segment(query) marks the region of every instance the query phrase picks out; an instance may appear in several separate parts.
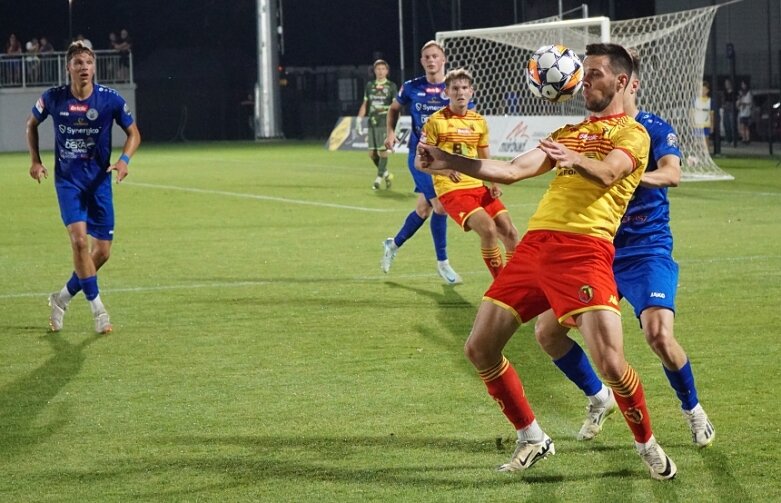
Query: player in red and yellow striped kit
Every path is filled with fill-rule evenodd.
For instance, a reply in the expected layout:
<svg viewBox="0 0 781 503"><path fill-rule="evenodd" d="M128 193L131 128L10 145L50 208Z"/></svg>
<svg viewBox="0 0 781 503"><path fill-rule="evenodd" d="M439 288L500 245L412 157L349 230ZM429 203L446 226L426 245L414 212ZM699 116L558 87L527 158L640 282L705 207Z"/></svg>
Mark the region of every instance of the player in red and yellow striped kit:
<svg viewBox="0 0 781 503"><path fill-rule="evenodd" d="M504 266L502 254L498 241L502 241L509 261L518 243L518 233L507 210L499 198L501 191L493 182L490 189L484 185L483 181L452 170L448 173L432 172L435 191L446 212L466 231L473 230L480 236L482 257L492 276L496 278ZM430 116L423 128L422 142L437 146L447 152L474 158L489 158L488 127L484 117L467 108L474 93L472 76L467 70L457 69L449 72L445 77L446 93L450 101L448 105ZM426 171L420 164L416 163L416 168Z"/></svg>
<svg viewBox="0 0 781 503"><path fill-rule="evenodd" d="M551 307L560 323L578 327L595 364L614 394L634 437L636 450L654 478L660 480L674 478L677 468L656 441L653 435L641 381L624 357L623 338L617 291L612 269L614 251L612 240L628 203L646 167L649 153L649 138L642 126L624 114L623 98L632 70L632 58L623 47L613 44L592 44L587 47L583 93L587 108L594 115L578 125L561 127L537 147L509 162L470 159L450 154L426 145L419 146L420 162L432 170L456 170L484 180L509 183L540 175L556 168L556 173L512 259L486 293L465 346L465 353L478 370L488 389L518 433L518 444L510 462L502 466L503 471L523 470L555 451L553 442L537 423L517 374L501 351L520 325Z"/></svg>

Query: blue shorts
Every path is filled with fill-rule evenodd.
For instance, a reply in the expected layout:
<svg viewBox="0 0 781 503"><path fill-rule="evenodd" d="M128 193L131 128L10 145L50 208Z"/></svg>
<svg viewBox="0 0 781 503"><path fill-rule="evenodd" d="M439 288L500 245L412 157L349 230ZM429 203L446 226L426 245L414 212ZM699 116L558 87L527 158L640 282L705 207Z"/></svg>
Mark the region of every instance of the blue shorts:
<svg viewBox="0 0 781 503"><path fill-rule="evenodd" d="M67 181L58 180L55 185L62 219L65 226L78 222L87 222L87 233L97 239L112 241L114 231L114 213L112 196L111 177L107 177L93 189L83 189Z"/></svg>
<svg viewBox="0 0 781 503"><path fill-rule="evenodd" d="M640 318L641 312L650 307L662 307L675 312L675 298L677 290L679 268L677 263L669 256L642 256L616 259L613 264L614 275L620 296L624 297L632 305L636 317Z"/></svg>
<svg viewBox="0 0 781 503"><path fill-rule="evenodd" d="M433 178L430 174L421 171L415 168L415 158L417 146L417 141L414 145L410 144L410 149L408 157L408 166L415 184L414 192L422 193L427 200L437 198L437 195L434 189Z"/></svg>

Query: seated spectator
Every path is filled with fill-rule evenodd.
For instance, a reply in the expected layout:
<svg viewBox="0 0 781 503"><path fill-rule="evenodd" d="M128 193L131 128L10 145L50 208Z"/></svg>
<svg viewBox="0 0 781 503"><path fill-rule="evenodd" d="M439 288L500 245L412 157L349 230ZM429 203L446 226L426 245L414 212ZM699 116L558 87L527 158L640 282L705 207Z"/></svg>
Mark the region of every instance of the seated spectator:
<svg viewBox="0 0 781 503"><path fill-rule="evenodd" d="M52 44L48 41L47 37L40 37L39 44L40 47L39 52L42 53L47 53L54 52L54 48Z"/></svg>
<svg viewBox="0 0 781 503"><path fill-rule="evenodd" d="M55 57L50 54L54 52L54 47L49 41L47 37L42 36L39 40L39 52L41 71L41 78L43 83L52 83L56 78L58 69L57 68L57 61Z"/></svg>
<svg viewBox="0 0 781 503"><path fill-rule="evenodd" d="M40 47L39 42L37 38L34 38L26 43L25 50L26 55L25 60L25 64L28 82L33 83L37 83L40 78L40 61L39 57Z"/></svg>
<svg viewBox="0 0 781 503"><path fill-rule="evenodd" d="M9 83L16 84L21 83L21 56L17 59L15 58L7 60L6 67L9 71L5 79L8 79ZM22 47L17 37L14 33L11 33L5 48L5 54L11 56L20 56L22 53Z"/></svg>
<svg viewBox="0 0 781 503"><path fill-rule="evenodd" d="M130 55L132 48L132 42L127 29L123 28L120 32L120 37L115 49L120 52L118 75L118 79L125 80L129 79Z"/></svg>

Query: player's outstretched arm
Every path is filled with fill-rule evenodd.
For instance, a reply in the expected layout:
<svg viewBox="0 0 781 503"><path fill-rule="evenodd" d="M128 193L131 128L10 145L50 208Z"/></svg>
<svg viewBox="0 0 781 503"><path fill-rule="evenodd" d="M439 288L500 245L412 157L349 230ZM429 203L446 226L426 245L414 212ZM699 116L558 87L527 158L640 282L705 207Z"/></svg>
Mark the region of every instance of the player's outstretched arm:
<svg viewBox="0 0 781 503"><path fill-rule="evenodd" d="M525 179L537 176L548 171L552 168L552 161L539 149L535 148L520 155L511 161L504 161L489 159L475 159L447 153L433 146L421 143L418 147L421 161L425 167L439 174L447 174L442 172L452 169L457 171L485 181L509 184Z"/></svg>
<svg viewBox="0 0 781 503"><path fill-rule="evenodd" d="M401 106L396 99L394 99L388 110L386 120L386 138L384 143L386 150L393 150L396 142L396 138L395 131L397 123L398 122L401 110Z"/></svg>
<svg viewBox="0 0 781 503"><path fill-rule="evenodd" d="M559 167L576 169L582 176L598 183L604 187L609 187L614 183L630 174L634 168L634 162L628 153L620 149L613 149L602 161L590 158L568 148L562 144L549 139L541 140L540 147L553 161L557 162Z"/></svg>
<svg viewBox="0 0 781 503"><path fill-rule="evenodd" d="M128 174L128 166L129 160L133 155L139 146L141 141L141 135L135 123L133 123L124 130L127 136L122 152L123 152L117 162L109 166L107 173L113 170L117 172L117 183L121 182Z"/></svg>
<svg viewBox="0 0 781 503"><path fill-rule="evenodd" d="M38 128L39 122L33 115L30 115L26 123L26 135L28 147L31 158L31 164L29 172L31 177L40 183L43 178L48 178L48 172L42 162L40 157Z"/></svg>
<svg viewBox="0 0 781 503"><path fill-rule="evenodd" d="M653 188L676 187L680 184L681 172L680 158L673 154L667 154L657 161L657 169L649 172L647 171L642 175L640 185Z"/></svg>

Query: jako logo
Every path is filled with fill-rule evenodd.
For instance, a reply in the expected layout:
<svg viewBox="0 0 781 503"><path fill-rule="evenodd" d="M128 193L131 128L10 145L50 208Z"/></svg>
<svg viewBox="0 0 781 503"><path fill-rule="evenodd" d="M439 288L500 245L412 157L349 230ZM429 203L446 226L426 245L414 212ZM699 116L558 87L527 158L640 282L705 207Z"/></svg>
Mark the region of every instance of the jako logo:
<svg viewBox="0 0 781 503"><path fill-rule="evenodd" d="M661 292L652 292L650 295L651 298L658 298L665 299L666 297L665 293Z"/></svg>

